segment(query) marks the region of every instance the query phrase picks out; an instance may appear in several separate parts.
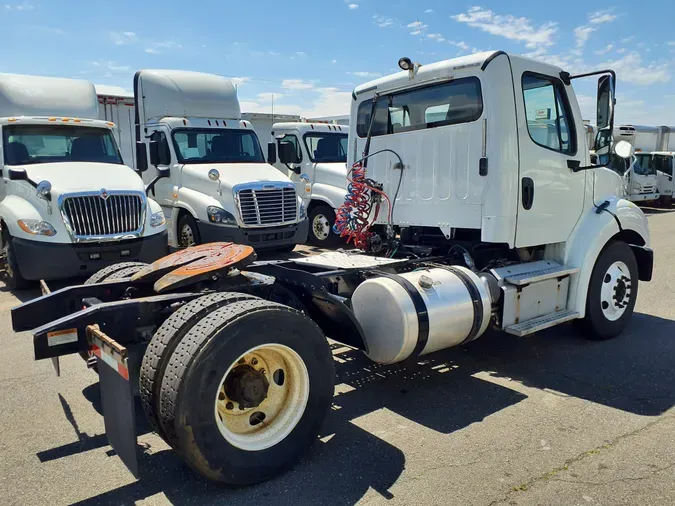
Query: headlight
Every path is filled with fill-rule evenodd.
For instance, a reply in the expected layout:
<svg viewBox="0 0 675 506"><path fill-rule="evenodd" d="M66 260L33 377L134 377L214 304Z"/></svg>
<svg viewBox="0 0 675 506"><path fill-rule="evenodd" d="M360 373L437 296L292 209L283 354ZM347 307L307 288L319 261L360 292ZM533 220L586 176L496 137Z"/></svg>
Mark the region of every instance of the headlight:
<svg viewBox="0 0 675 506"><path fill-rule="evenodd" d="M163 212L156 212L158 213L153 213L151 216L151 227L155 228L164 225L166 220Z"/></svg>
<svg viewBox="0 0 675 506"><path fill-rule="evenodd" d="M307 218L306 206L305 206L304 202L301 202L300 205L300 219L304 219Z"/></svg>
<svg viewBox="0 0 675 506"><path fill-rule="evenodd" d="M214 206L207 207L207 212L208 218L210 222L228 225L237 225L237 222L234 216L230 213L221 208Z"/></svg>
<svg viewBox="0 0 675 506"><path fill-rule="evenodd" d="M18 224L21 229L25 232L32 235L36 235L53 236L56 234L56 231L52 225L44 221L31 219L27 219L25 220L18 220Z"/></svg>

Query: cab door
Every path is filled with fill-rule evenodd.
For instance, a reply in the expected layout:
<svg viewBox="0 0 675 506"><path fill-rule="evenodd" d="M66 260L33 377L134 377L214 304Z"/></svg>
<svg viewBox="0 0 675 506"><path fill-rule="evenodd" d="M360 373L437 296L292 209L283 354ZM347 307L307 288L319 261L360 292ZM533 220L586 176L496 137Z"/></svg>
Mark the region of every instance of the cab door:
<svg viewBox="0 0 675 506"><path fill-rule="evenodd" d="M558 75L550 74L550 67L527 60L514 59L512 64L518 124L518 133L520 153L518 213L516 235L516 247L522 247L563 242L568 239L583 210L586 175L585 171L574 172L574 168L588 164L588 153L584 152L585 127L571 86L566 86Z"/></svg>

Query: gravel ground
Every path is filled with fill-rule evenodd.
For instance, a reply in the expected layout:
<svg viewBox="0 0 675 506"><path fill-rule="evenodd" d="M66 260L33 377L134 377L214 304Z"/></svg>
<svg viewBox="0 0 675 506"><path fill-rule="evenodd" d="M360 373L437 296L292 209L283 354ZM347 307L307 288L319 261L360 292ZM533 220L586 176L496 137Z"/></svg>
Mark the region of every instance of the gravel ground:
<svg viewBox="0 0 675 506"><path fill-rule="evenodd" d="M654 281L641 285L636 314L628 331L615 340L600 343L583 341L569 324L524 339L493 333L466 347L439 352L417 369L374 365L350 349L336 347L338 394L319 441L299 465L279 478L249 489L231 490L210 484L190 472L139 416L141 480L134 480L106 443L96 374L86 369L79 357L69 356L61 360L62 378L55 378L50 361L33 362L31 335L12 333L9 310L20 302L36 296L36 292L13 294L0 286L0 335L4 360L0 373L0 495L1 504L33 505L88 504L223 504L232 505L281 504L572 505L675 505L675 295L675 265L667 255L675 249L675 213L655 212L649 216L656 258Z"/></svg>

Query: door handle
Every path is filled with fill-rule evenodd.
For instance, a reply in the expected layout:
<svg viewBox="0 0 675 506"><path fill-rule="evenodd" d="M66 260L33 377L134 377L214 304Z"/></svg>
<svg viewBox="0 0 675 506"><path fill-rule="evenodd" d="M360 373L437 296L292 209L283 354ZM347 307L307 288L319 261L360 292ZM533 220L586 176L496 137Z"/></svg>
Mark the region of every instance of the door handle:
<svg viewBox="0 0 675 506"><path fill-rule="evenodd" d="M522 205L525 210L530 210L532 207L534 199L534 182L530 177L526 177L522 179Z"/></svg>

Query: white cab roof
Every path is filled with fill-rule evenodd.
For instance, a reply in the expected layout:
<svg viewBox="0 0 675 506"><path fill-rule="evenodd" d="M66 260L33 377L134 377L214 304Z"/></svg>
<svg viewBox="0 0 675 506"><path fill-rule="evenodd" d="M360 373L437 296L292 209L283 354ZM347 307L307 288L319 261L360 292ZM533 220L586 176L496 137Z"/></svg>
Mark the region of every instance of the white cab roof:
<svg viewBox="0 0 675 506"><path fill-rule="evenodd" d="M169 117L180 117L240 119L241 115L236 89L230 80L222 76L189 71L165 70L142 70L137 73L138 85L137 93L143 96L143 107L146 119Z"/></svg>
<svg viewBox="0 0 675 506"><path fill-rule="evenodd" d="M415 77L415 85L434 79L452 77L470 71L479 70L491 60L501 54L507 54L502 51L488 51L464 56L433 63L421 65ZM398 88L407 88L411 83L408 71L402 71L379 78L357 86L354 91L354 95L358 95L378 91L390 90ZM539 65L547 65L532 59L515 55L508 55L511 60L520 60L535 61ZM558 66L548 65L553 72L562 70Z"/></svg>
<svg viewBox="0 0 675 506"><path fill-rule="evenodd" d="M348 134L349 130L349 127L344 125L337 125L322 123L296 122L282 122L273 124L273 130L297 130L304 133L313 131L322 132L341 133Z"/></svg>
<svg viewBox="0 0 675 506"><path fill-rule="evenodd" d="M60 78L11 74L0 74L0 117L29 116L29 117L50 116L93 119L98 117L98 101L94 85L88 81Z"/></svg>

